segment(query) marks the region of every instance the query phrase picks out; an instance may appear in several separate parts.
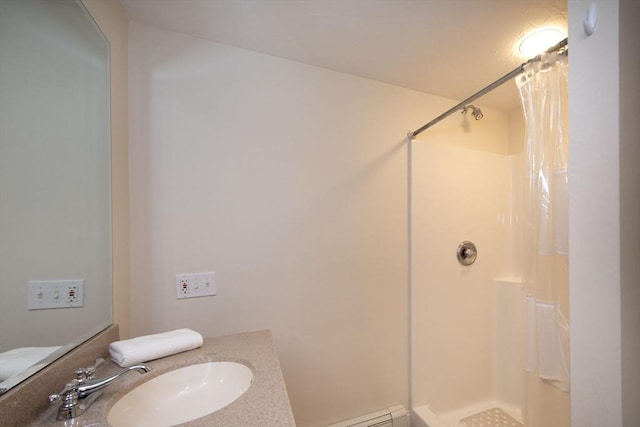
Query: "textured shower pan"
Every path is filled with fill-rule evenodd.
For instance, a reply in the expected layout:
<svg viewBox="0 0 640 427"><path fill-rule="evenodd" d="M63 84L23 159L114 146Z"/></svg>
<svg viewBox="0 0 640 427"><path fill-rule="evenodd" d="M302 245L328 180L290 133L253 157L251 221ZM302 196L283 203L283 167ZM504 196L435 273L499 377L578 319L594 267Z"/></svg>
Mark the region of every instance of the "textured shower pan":
<svg viewBox="0 0 640 427"><path fill-rule="evenodd" d="M466 427L524 427L522 423L508 414L503 410L499 408L492 408L467 417L460 420L460 423Z"/></svg>
<svg viewBox="0 0 640 427"><path fill-rule="evenodd" d="M458 409L444 413L436 414L426 405L414 408L412 416L412 426L417 427L524 427L519 410L515 408L511 408L507 406L494 401L489 401L478 404Z"/></svg>

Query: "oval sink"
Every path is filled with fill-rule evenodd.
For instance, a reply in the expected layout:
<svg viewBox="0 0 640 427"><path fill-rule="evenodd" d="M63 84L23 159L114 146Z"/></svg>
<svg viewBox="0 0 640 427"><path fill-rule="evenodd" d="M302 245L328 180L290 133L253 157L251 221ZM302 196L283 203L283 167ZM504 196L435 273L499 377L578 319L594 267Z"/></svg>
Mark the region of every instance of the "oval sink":
<svg viewBox="0 0 640 427"><path fill-rule="evenodd" d="M244 365L232 362L210 362L183 367L166 373L150 380L133 389L118 400L108 413L107 420L113 427L167 427L193 420L212 413L228 405L237 399L249 389L253 378L252 371Z"/></svg>

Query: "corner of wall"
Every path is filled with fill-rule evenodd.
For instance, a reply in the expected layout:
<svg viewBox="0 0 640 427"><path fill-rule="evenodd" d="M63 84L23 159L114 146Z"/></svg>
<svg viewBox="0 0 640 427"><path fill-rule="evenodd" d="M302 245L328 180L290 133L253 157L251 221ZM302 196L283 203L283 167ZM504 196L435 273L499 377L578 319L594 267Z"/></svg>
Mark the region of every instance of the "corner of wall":
<svg viewBox="0 0 640 427"><path fill-rule="evenodd" d="M572 148L569 152L569 165L571 176L569 211L570 228L569 232L570 250L569 254L571 347L571 419L574 426L622 425L623 393L623 371L621 366L624 326L621 322L622 291L621 238L625 231L620 219L625 196L621 176L621 160L625 155L621 142L620 109L621 94L628 89L621 87L621 61L623 57L620 50L620 0L576 0L568 2L571 63L569 70L569 132ZM587 37L583 30L583 17L588 7L595 2L599 21L592 36Z"/></svg>

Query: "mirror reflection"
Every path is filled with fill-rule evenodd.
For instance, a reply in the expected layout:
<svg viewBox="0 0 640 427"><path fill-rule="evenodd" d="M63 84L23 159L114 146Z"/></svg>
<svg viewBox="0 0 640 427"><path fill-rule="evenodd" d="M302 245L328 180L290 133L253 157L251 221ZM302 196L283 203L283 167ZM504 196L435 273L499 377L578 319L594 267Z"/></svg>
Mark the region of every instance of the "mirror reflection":
<svg viewBox="0 0 640 427"><path fill-rule="evenodd" d="M83 6L74 0L1 0L0 5L0 389L7 389L111 323L111 232L110 198L109 45Z"/></svg>

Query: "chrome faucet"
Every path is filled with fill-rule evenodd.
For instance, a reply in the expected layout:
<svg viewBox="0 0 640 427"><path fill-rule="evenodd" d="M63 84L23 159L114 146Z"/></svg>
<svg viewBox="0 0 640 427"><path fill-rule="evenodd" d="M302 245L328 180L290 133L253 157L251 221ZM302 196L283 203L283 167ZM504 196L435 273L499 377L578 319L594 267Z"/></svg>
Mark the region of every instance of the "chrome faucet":
<svg viewBox="0 0 640 427"><path fill-rule="evenodd" d="M49 402L52 404L62 403L58 410L57 420L62 420L74 418L85 412L89 407L101 394L103 389L124 374L130 371L136 370L141 373L147 373L152 369L145 365L135 365L124 369L120 372L104 378L94 379L94 375L97 367L105 360L100 357L93 366L86 368L82 368L75 371L76 378L67 383L61 392L49 396Z"/></svg>

